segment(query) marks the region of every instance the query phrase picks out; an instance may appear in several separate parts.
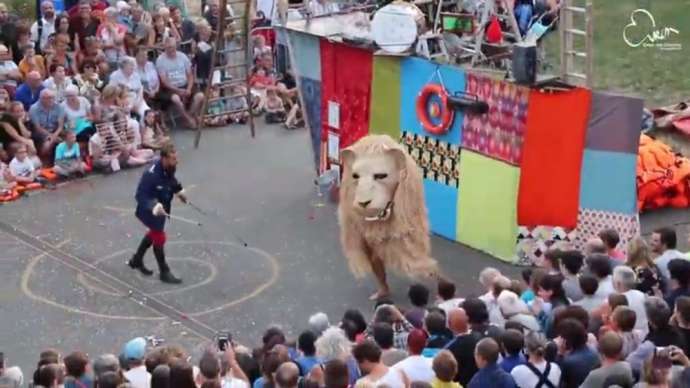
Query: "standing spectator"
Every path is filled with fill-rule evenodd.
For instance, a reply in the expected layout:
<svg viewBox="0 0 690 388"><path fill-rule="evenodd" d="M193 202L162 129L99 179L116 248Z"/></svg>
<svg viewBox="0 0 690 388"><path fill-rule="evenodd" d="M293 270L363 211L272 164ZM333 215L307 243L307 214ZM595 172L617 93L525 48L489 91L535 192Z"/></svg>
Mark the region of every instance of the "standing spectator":
<svg viewBox="0 0 690 388"><path fill-rule="evenodd" d="M65 91L68 86L73 84L72 80L68 75L67 77L65 69L62 65L52 64L50 66L50 71L51 77L44 81L43 84L44 87L51 90L55 93L56 98L56 102L60 104L64 102L65 98Z"/></svg>
<svg viewBox="0 0 690 388"><path fill-rule="evenodd" d="M280 365L276 371L275 381L277 387L284 388L297 388L300 379L298 366L293 362L288 361Z"/></svg>
<svg viewBox="0 0 690 388"><path fill-rule="evenodd" d="M453 334L446 326L447 318L441 311L430 311L425 318L424 329L429 335L427 342L426 347L430 349L443 349L453 338Z"/></svg>
<svg viewBox="0 0 690 388"><path fill-rule="evenodd" d="M577 320L572 318L568 318L558 322L557 331L562 340L558 344L559 361L558 362L562 372L562 382L561 386L564 388L577 388L583 383L589 373L600 365L599 356L587 346L587 332L585 326Z"/></svg>
<svg viewBox="0 0 690 388"><path fill-rule="evenodd" d="M198 30L193 60L196 71L196 76L202 88L206 87L210 75L212 70L213 62L213 47L214 43L212 40L212 28L204 19L198 23L197 30ZM213 78L213 82L220 82L221 75L219 71L215 71Z"/></svg>
<svg viewBox="0 0 690 388"><path fill-rule="evenodd" d="M27 74L25 82L18 87L15 96L15 100L19 101L23 104L25 111L29 111L32 105L34 105L39 99L40 94L44 87L42 84L42 75L37 71L32 71Z"/></svg>
<svg viewBox="0 0 690 388"><path fill-rule="evenodd" d="M64 140L56 147L55 156L54 171L60 176L67 178L74 176L74 175L79 176L84 174L86 169L86 164L82 161L79 146L76 140L76 134L71 130L65 131Z"/></svg>
<svg viewBox="0 0 690 388"><path fill-rule="evenodd" d="M394 332L392 326L385 322L380 322L373 325L373 338L376 343L381 349L381 362L387 366L392 366L406 358L408 354L405 350L394 348Z"/></svg>
<svg viewBox="0 0 690 388"><path fill-rule="evenodd" d="M7 359L5 358L0 361L0 386L4 388L19 388L23 387L24 378L22 372L20 368L15 366L13 367L6 367L7 363ZM0 12L2 12L2 6L5 5L1 3ZM5 10L6 13L6 7Z"/></svg>
<svg viewBox="0 0 690 388"><path fill-rule="evenodd" d="M597 294L598 284L599 284L597 280L593 275L584 274L579 277L579 284L583 294L583 298L573 304L583 307L589 314L596 309L606 300Z"/></svg>
<svg viewBox="0 0 690 388"><path fill-rule="evenodd" d="M472 388L493 387L500 388L515 388L515 382L512 376L499 367L497 363L499 355L499 346L497 342L491 338L485 338L477 343L474 354L475 361L479 370L472 378L467 387Z"/></svg>
<svg viewBox="0 0 690 388"><path fill-rule="evenodd" d="M87 368L89 364L88 356L84 353L80 352L74 352L64 357L63 363L64 363L66 375L64 382L64 388L93 388L94 382L87 372Z"/></svg>
<svg viewBox="0 0 690 388"><path fill-rule="evenodd" d="M623 345L623 340L616 332L608 332L601 337L599 341L599 351L602 357L601 366L590 373L582 384L580 388L596 388L603 387L605 381L613 376L619 376L623 378L626 384L618 384L625 386L631 386L634 382L631 367L626 361L620 361Z"/></svg>
<svg viewBox="0 0 690 388"><path fill-rule="evenodd" d="M427 340L427 335L422 329L413 329L407 339L408 344L407 349L408 357L394 365L393 369L401 370L408 377L410 381L416 381L431 382L434 376L431 359L422 356L422 352L425 347Z"/></svg>
<svg viewBox="0 0 690 388"><path fill-rule="evenodd" d="M304 331L299 336L297 342L297 347L301 354L295 361L300 367L301 375L305 376L310 372L312 368L320 362L316 355L315 342L317 338L315 334L310 331Z"/></svg>
<svg viewBox="0 0 690 388"><path fill-rule="evenodd" d="M160 55L156 61L156 67L158 71L163 89L160 94L160 98L164 104L172 102L186 120L191 127L196 127L197 124L194 116L198 115L204 96L202 92L194 92L195 77L189 60L186 55L176 50L177 39L171 37L165 40L165 49L164 53ZM189 110L185 109L186 104L190 106Z"/></svg>
<svg viewBox="0 0 690 388"><path fill-rule="evenodd" d="M438 283L437 292L439 299L436 305L443 310L447 316L449 311L454 308L458 308L463 299L456 297L456 288L455 284L445 279L441 278Z"/></svg>
<svg viewBox="0 0 690 388"><path fill-rule="evenodd" d="M408 297L412 306L412 307L405 312L405 317L411 324L417 328L421 328L426 314L426 309L429 299L429 289L421 283L416 283L411 285L408 291Z"/></svg>
<svg viewBox="0 0 690 388"><path fill-rule="evenodd" d="M94 377L97 384L101 375L108 372L121 373L121 368L119 362L118 357L112 354L104 354L99 356L94 360L92 365Z"/></svg>
<svg viewBox="0 0 690 388"><path fill-rule="evenodd" d="M454 381L453 380L457 373L458 367L458 363L450 352L446 350L443 350L434 357L432 364L432 368L435 375L431 382L432 388L461 388L460 384Z"/></svg>
<svg viewBox="0 0 690 388"><path fill-rule="evenodd" d="M678 258L672 260L668 263L668 267L670 275L670 280L668 290L665 296L665 300L669 306L675 306L675 300L681 296L690 296L690 261Z"/></svg>
<svg viewBox="0 0 690 388"><path fill-rule="evenodd" d="M40 366L34 376L33 382L35 386L50 388L57 388L63 385L63 372L60 366L56 363L48 363Z"/></svg>
<svg viewBox="0 0 690 388"><path fill-rule="evenodd" d="M22 80L22 75L14 61L12 59L8 47L3 44L0 44L0 87L4 88L9 93L10 97L13 97L17 87L18 82Z"/></svg>
<svg viewBox="0 0 690 388"><path fill-rule="evenodd" d="M502 336L501 343L503 358L500 363L501 368L509 374L516 366L524 364L526 361L522 353L524 346L524 340L523 333L515 329L507 329Z"/></svg>
<svg viewBox="0 0 690 388"><path fill-rule="evenodd" d="M661 277L659 269L652 259L649 246L642 237L634 237L629 243L628 248L628 255L626 264L636 272L637 282L636 288L648 296L653 296L657 290L664 291L664 288L660 282Z"/></svg>
<svg viewBox="0 0 690 388"><path fill-rule="evenodd" d="M610 293L615 292L612 280L612 270L609 257L603 254L594 254L587 257L587 263L590 271L598 280L598 286L596 295L601 298L606 299Z"/></svg>
<svg viewBox="0 0 690 388"><path fill-rule="evenodd" d="M348 367L350 384L354 384L360 376L356 361L351 354L351 345L342 329L335 327L331 327L324 332L317 340L315 344L316 350L316 356L323 362L327 362L334 359L338 359L346 363ZM319 365L312 370L312 373L324 372Z"/></svg>
<svg viewBox="0 0 690 388"><path fill-rule="evenodd" d="M348 367L346 363L338 359L333 359L325 364L324 369L324 386L327 388L349 388L349 380Z"/></svg>
<svg viewBox="0 0 690 388"><path fill-rule="evenodd" d="M23 78L27 78L29 73L33 71L37 71L42 79L44 77L47 75L47 71L46 67L45 60L41 55L36 54L34 45L30 43L19 46L21 47L22 57L18 64L18 68Z"/></svg>
<svg viewBox="0 0 690 388"><path fill-rule="evenodd" d="M517 324L522 329L537 331L542 331L540 324L536 318L531 314L527 305L513 292L505 289L499 296L497 300L498 305L507 323L509 322Z"/></svg>
<svg viewBox="0 0 690 388"><path fill-rule="evenodd" d="M553 275L560 275L560 261L563 251L560 249L552 247L546 250L542 257L542 260L539 266L543 268L548 274Z"/></svg>
<svg viewBox="0 0 690 388"><path fill-rule="evenodd" d="M636 320L635 329L640 331L645 337L648 331L648 321L644 305L645 296L642 292L635 289L637 283L634 271L630 268L626 266L618 266L614 271L613 277L614 289L619 293L625 295L628 302L628 306L636 313ZM690 277L690 272L687 273Z"/></svg>
<svg viewBox="0 0 690 388"><path fill-rule="evenodd" d="M358 364L364 376L358 382L370 383L376 385L380 385L385 384L392 388L403 388L409 385L408 377L401 371L388 367L381 362L381 349L372 341L366 340L362 343L357 345L353 348L352 353Z"/></svg>
<svg viewBox="0 0 690 388"><path fill-rule="evenodd" d="M623 347L621 351L621 357L625 358L634 351L635 351L642 341L644 337L640 331L636 330L635 331L636 315L635 311L626 306L618 306L613 310L610 321L613 331L620 335L623 341Z"/></svg>
<svg viewBox="0 0 690 388"><path fill-rule="evenodd" d="M658 267L663 278L667 281L670 279L670 275L668 265L672 259L680 258L684 258L684 254L676 249L677 239L676 233L674 229L667 227L663 227L654 231L651 238L651 247L653 252L658 255L654 261Z"/></svg>
<svg viewBox="0 0 690 388"><path fill-rule="evenodd" d="M525 346L528 357L526 363L517 366L510 372L518 388L536 388L540 387L547 388L555 388L559 386L561 378L561 371L559 366L555 363L547 361L544 357L546 352L547 340L543 334L535 332L529 332L525 338Z"/></svg>
<svg viewBox="0 0 690 388"><path fill-rule="evenodd" d="M564 290L567 298L574 302L583 298L583 294L579 284L578 276L583 264L583 256L578 250L570 250L562 252L560 264L561 266L561 272L564 277L562 284Z"/></svg>
<svg viewBox="0 0 690 388"><path fill-rule="evenodd" d="M146 347L146 339L139 337L128 341L123 350L124 359L128 362L128 370L123 374L133 388L150 388L151 384L151 375L147 370L144 362ZM171 380L172 378L172 367L171 369Z"/></svg>
<svg viewBox="0 0 690 388"><path fill-rule="evenodd" d="M34 139L40 155L45 158L51 154L55 145L59 142L63 132L65 115L64 110L55 100L55 93L49 89L43 89L40 93L39 101L32 105L29 111L29 116L34 129Z"/></svg>
<svg viewBox="0 0 690 388"><path fill-rule="evenodd" d="M474 349L477 343L481 338L479 335L470 331L469 320L465 310L461 308L457 308L450 311L448 317L448 324L455 337L445 348L452 353L458 364L458 370L454 380L459 382L464 388L472 377L477 372L477 368L474 358ZM476 299L479 303L483 303Z"/></svg>
<svg viewBox="0 0 690 388"><path fill-rule="evenodd" d="M73 37L76 51L80 51L86 48L85 39L88 37L95 37L99 27L100 21L92 15L92 9L90 0L81 0L78 5L78 14L70 18L69 35Z"/></svg>
<svg viewBox="0 0 690 388"><path fill-rule="evenodd" d="M44 50L48 46L49 38L51 35L55 33L55 10L53 2L49 0L45 0L40 3L41 18L34 22L30 29L31 39L36 45L38 50Z"/></svg>
<svg viewBox="0 0 690 388"><path fill-rule="evenodd" d="M331 326L328 317L325 313L321 312L317 312L309 317L308 322L309 328L317 337L321 335L327 328Z"/></svg>
<svg viewBox="0 0 690 388"><path fill-rule="evenodd" d="M553 322L554 315L557 309L565 307L570 304L562 287L562 277L557 274L550 274L543 277L539 285L538 292L538 297L532 304L532 310L540 324L542 331L552 338Z"/></svg>
<svg viewBox="0 0 690 388"><path fill-rule="evenodd" d="M237 355L234 350L230 345L226 350L221 358L221 386L224 388L249 388L249 379L241 367L237 360Z"/></svg>
<svg viewBox="0 0 690 388"><path fill-rule="evenodd" d="M393 328L394 334L394 347L401 350L406 349L407 343L407 337L409 333L414 327L406 320L401 312L393 304L383 304L377 307L372 324L367 331L367 336L370 337L373 335L373 325L381 322L388 323Z"/></svg>
<svg viewBox="0 0 690 388"><path fill-rule="evenodd" d="M614 260L623 261L626 259L625 254L621 251L617 249L620 239L618 232L612 228L601 230L598 234L598 236L607 247L607 252L610 258Z"/></svg>
<svg viewBox="0 0 690 388"><path fill-rule="evenodd" d="M96 37L101 41L106 60L110 68L116 68L120 58L126 55L124 41L127 28L118 22L118 13L117 9L113 7L110 7L105 10L105 17L102 23L100 24L96 33Z"/></svg>
<svg viewBox="0 0 690 388"><path fill-rule="evenodd" d="M191 366L187 360L177 358L179 359L173 359L170 364L170 388L197 388L196 384L194 380L194 371L192 365Z"/></svg>

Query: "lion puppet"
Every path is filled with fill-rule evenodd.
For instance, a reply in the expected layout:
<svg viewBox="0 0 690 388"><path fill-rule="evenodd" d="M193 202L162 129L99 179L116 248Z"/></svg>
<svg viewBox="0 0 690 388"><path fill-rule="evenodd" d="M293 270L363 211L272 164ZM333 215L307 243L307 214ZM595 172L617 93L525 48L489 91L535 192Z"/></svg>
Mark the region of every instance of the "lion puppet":
<svg viewBox="0 0 690 388"><path fill-rule="evenodd" d="M425 204L422 177L415 162L400 144L387 135L368 135L342 151L343 173L338 211L342 247L352 272L357 277L362 277L369 272L374 272L379 289L370 299L378 299L391 294L386 279L386 269L390 268L411 276L435 276L438 272L437 263L430 255L430 245L429 228Z"/></svg>

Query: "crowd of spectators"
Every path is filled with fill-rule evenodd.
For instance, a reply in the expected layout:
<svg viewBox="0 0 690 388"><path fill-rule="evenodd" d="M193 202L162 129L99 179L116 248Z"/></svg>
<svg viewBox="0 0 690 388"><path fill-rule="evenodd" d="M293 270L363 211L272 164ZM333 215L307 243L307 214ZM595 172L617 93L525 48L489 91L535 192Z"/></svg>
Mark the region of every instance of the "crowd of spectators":
<svg viewBox="0 0 690 388"><path fill-rule="evenodd" d="M520 279L511 279L496 269L487 267L478 275L484 294L459 297L454 282L439 280L434 301L429 288L422 284L411 284L408 293L410 307L404 308L388 300L377 300L373 316L368 319L359 310L347 309L335 325L323 311L310 316L303 332L291 340L277 325L267 329L254 350L231 341L223 350L222 340L209 346L195 362L185 350L175 345L156 345L139 336L113 353L92 358L79 351L62 357L54 348L42 351L31 378L15 367L0 368L0 386L16 388L31 379L33 386L79 388L319 388L377 387L400 388L459 388L650 387L689 387L690 381L690 262L686 255L676 250L676 232L665 227L653 233L649 244L639 236L629 243L626 254L616 249L620 240L615 230L602 230L598 238L588 241L583 252L558 244L550 248L537 268L523 269Z"/></svg>
<svg viewBox="0 0 690 388"><path fill-rule="evenodd" d="M248 80L241 65L226 69L212 69L212 52L220 10L218 0L205 1L201 18L188 17L183 1L130 1L81 0L64 9L56 10L69 4L44 0L40 2L39 17L34 20L19 17L0 2L0 201L13 200L26 191L52 184L57 179L80 176L93 170L111 172L149 162L159 148L170 139L167 122L176 127L178 121L193 129L198 125L222 125L246 122L249 116L245 88L241 82L229 89L217 89L222 82ZM294 78L288 70L277 73L273 63L274 48L266 44L264 36L252 38L254 54L251 58L251 101L254 115L266 112L266 122L285 122L290 129L302 125ZM240 49L221 55L221 64L232 65L244 61L243 38L237 22L231 22L225 35L225 47ZM208 104L206 112L201 112L206 86L210 78L219 97ZM234 15L232 7L228 5L229 14Z"/></svg>

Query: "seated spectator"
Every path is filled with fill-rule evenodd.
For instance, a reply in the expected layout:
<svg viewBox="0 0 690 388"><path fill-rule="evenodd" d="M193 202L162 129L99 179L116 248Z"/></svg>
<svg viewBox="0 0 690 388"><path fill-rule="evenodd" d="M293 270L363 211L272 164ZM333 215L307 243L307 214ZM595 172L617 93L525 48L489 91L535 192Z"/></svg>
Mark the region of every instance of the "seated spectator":
<svg viewBox="0 0 690 388"><path fill-rule="evenodd" d="M381 350L375 342L366 339L363 343L357 345L352 349L352 353L358 364L364 376L356 384L368 383L376 385L380 385L384 384L394 388L399 388L409 386L409 380L405 373L385 365L381 361Z"/></svg>
<svg viewBox="0 0 690 388"><path fill-rule="evenodd" d="M69 31L69 16L65 13L61 13L56 16L55 23L55 35L63 34L69 38L73 35ZM75 43L70 39L68 47L71 52L75 52Z"/></svg>
<svg viewBox="0 0 690 388"><path fill-rule="evenodd" d="M77 86L73 85L69 85L65 91L65 100L62 104L66 117L67 127L75 133L79 142L86 143L95 132L95 128L93 124L93 117L91 104L86 97L79 96Z"/></svg>
<svg viewBox="0 0 690 388"><path fill-rule="evenodd" d="M85 353L79 352L74 352L65 356L63 361L66 375L63 384L65 388L91 388L94 386L94 382L90 375L87 372L87 368L89 364L89 358Z"/></svg>
<svg viewBox="0 0 690 388"><path fill-rule="evenodd" d="M432 359L422 356L422 352L426 345L427 341L427 335L422 329L413 329L407 339L407 353L409 356L394 365L393 369L401 370L408 377L410 381L420 381L429 382L433 379L434 375L432 367Z"/></svg>
<svg viewBox="0 0 690 388"><path fill-rule="evenodd" d="M608 332L601 337L599 341L599 351L601 355L601 366L590 373L582 384L581 388L596 388L603 387L605 381L613 376L622 376L625 381L624 386L631 386L634 382L631 367L626 361L620 361L622 355L623 341L621 337L616 332Z"/></svg>
<svg viewBox="0 0 690 388"><path fill-rule="evenodd" d="M142 147L156 150L160 149L163 145L169 143L170 141L167 128L163 125L163 121L160 112L152 110L148 110L145 114L141 132L142 142Z"/></svg>
<svg viewBox="0 0 690 388"><path fill-rule="evenodd" d="M499 365L505 371L509 373L517 366L525 363L526 361L522 352L524 345L524 338L522 332L514 329L506 329L501 339L501 345L503 357Z"/></svg>
<svg viewBox="0 0 690 388"><path fill-rule="evenodd" d="M515 366L510 373L514 380L518 388L524 388L551 387L555 388L559 386L561 378L561 371L559 366L554 362L550 362L544 359L547 343L546 337L542 334L537 332L529 332L525 338L525 348L529 359L523 364Z"/></svg>
<svg viewBox="0 0 690 388"><path fill-rule="evenodd" d="M85 61L91 61L96 65L96 69L99 74L109 72L109 69L105 54L101 47L101 44L97 37L92 35L84 38L84 46L78 54L77 61L79 68L83 65Z"/></svg>
<svg viewBox="0 0 690 388"><path fill-rule="evenodd" d="M42 83L45 88L53 90L55 92L56 100L59 104L63 103L65 99L65 90L68 86L73 85L72 79L65 74L65 69L62 65L52 64L50 67L50 77Z"/></svg>
<svg viewBox="0 0 690 388"><path fill-rule="evenodd" d="M540 324L536 318L531 314L527 305L514 293L505 289L499 296L497 300L497 303L502 314L505 319L506 323L510 322L517 323L523 330L542 331Z"/></svg>
<svg viewBox="0 0 690 388"><path fill-rule="evenodd" d="M136 66L136 62L134 58L128 56L120 57L119 64L119 69L111 74L109 82L112 84L123 86L127 92L127 105L128 111L136 115L139 119L143 119L145 112L150 109L144 99L143 86L138 72L135 71Z"/></svg>
<svg viewBox="0 0 690 388"><path fill-rule="evenodd" d="M54 39L53 43L54 51L53 53L46 53L46 64L50 70L53 65L63 66L66 76L72 76L78 73L77 72L76 59L71 52L67 51L69 50L70 39L68 34L57 34Z"/></svg>
<svg viewBox="0 0 690 388"><path fill-rule="evenodd" d="M32 105L29 111L29 116L34 129L34 140L41 156L45 158L51 154L55 146L60 142L64 127L65 114L64 110L55 100L55 93L49 89L43 89L40 93L39 101Z"/></svg>
<svg viewBox="0 0 690 388"><path fill-rule="evenodd" d="M164 48L165 43L166 39L172 37L176 37L177 31L171 30L166 19L166 17L159 12L152 14L152 27L150 30L148 38L148 46L158 48Z"/></svg>
<svg viewBox="0 0 690 388"><path fill-rule="evenodd" d="M228 111L235 112L230 114L230 120L235 123L245 124L248 121L250 113L247 103L247 93L246 88L242 85L233 85L230 89L230 97L226 101L226 108Z"/></svg>
<svg viewBox="0 0 690 388"><path fill-rule="evenodd" d="M131 15L129 32L133 33L137 47L142 47L148 43L148 38L151 27L150 23L147 19L151 16L146 12L145 12L141 4L136 3L131 5Z"/></svg>
<svg viewBox="0 0 690 388"><path fill-rule="evenodd" d="M392 366L404 359L408 356L407 351L400 349L396 349L394 346L394 332L392 326L389 324L384 322L380 322L373 325L373 339L379 347L381 351L381 362L387 366Z"/></svg>
<svg viewBox="0 0 690 388"><path fill-rule="evenodd" d="M70 130L66 130L63 141L56 147L55 154L54 171L60 176L64 178L69 178L73 176L84 176L86 169L86 164L82 161L79 146L76 140L76 134Z"/></svg>
<svg viewBox="0 0 690 388"><path fill-rule="evenodd" d="M78 88L80 95L87 98L91 103L95 103L100 96L101 91L105 85L104 84L96 70L96 64L91 60L84 60L80 66L80 73L75 76L74 81Z"/></svg>
<svg viewBox="0 0 690 388"><path fill-rule="evenodd" d="M74 46L78 52L86 48L86 37L95 37L100 23L100 20L92 15L92 8L90 0L80 0L78 5L76 7L78 10L76 15L70 17L69 35L75 38Z"/></svg>
<svg viewBox="0 0 690 388"><path fill-rule="evenodd" d="M443 349L453 338L453 334L446 326L446 316L440 311L430 311L425 318L424 328L429 335L426 346L429 349Z"/></svg>
<svg viewBox="0 0 690 388"><path fill-rule="evenodd" d="M202 92L194 92L195 78L191 67L191 63L185 54L176 50L177 39L171 37L165 40L165 51L160 55L156 61L156 67L160 77L162 88L159 97L163 104L172 103L179 111L191 127L196 127L197 123L194 117L198 115L204 96ZM188 110L184 107L188 105Z"/></svg>
<svg viewBox="0 0 690 388"><path fill-rule="evenodd" d="M38 168L28 155L26 146L22 144L18 144L14 151L14 157L9 164L9 169L12 175L14 181L17 185L29 188L34 188L34 184L39 183Z"/></svg>
<svg viewBox="0 0 690 388"><path fill-rule="evenodd" d="M601 305L606 300L596 293L599 284L597 279L593 276L584 274L579 276L579 285L583 293L583 298L573 304L583 307L588 313L591 313Z"/></svg>
<svg viewBox="0 0 690 388"><path fill-rule="evenodd" d="M470 388L494 387L503 388L512 388L516 386L512 376L499 367L497 363L499 355L499 346L497 342L491 338L485 338L477 343L474 354L475 361L479 370L472 378L468 386Z"/></svg>
<svg viewBox="0 0 690 388"><path fill-rule="evenodd" d="M655 290L663 291L664 288L660 282L661 277L658 268L652 259L650 249L644 239L638 236L632 239L628 245L628 254L626 264L635 271L637 279L636 289L642 292L648 296L655 296Z"/></svg>
<svg viewBox="0 0 690 388"><path fill-rule="evenodd" d="M19 86L15 94L15 100L22 103L25 111L29 111L32 105L34 105L39 100L40 92L45 88L42 84L42 77L40 73L36 71L30 71L27 75L24 83Z"/></svg>
<svg viewBox="0 0 690 388"><path fill-rule="evenodd" d="M599 356L587 346L587 334L585 326L577 320L569 318L558 323L557 332L561 338L558 351L559 355L558 363L562 372L562 381L561 386L567 388L571 387L574 388L579 387L584 381L590 372L600 365Z"/></svg>
<svg viewBox="0 0 690 388"><path fill-rule="evenodd" d="M618 232L612 228L601 230L598 234L598 236L606 246L609 257L622 262L626 260L625 254L621 251L617 249L620 239Z"/></svg>
<svg viewBox="0 0 690 388"><path fill-rule="evenodd" d="M274 89L267 89L266 92L265 108L266 114L265 119L267 124L271 124L280 123L284 122L286 118L286 114L284 105L282 100Z"/></svg>
<svg viewBox="0 0 690 388"><path fill-rule="evenodd" d="M213 47L214 43L212 40L212 27L204 20L199 22L197 28L198 32L196 38L195 50L193 58L193 62L195 66L197 80L199 80L200 87L205 88L212 70L212 65ZM217 81L220 82L223 74L227 77L229 72L226 70L224 71L219 71L213 75L215 79L217 74L219 78ZM226 56L231 54L229 52Z"/></svg>
<svg viewBox="0 0 690 388"><path fill-rule="evenodd" d="M0 114L0 143L4 145L5 151L9 152L8 156L10 159L14 156L11 151L11 144L16 143L25 145L29 156L34 162L37 168L40 167L40 161L36 156L37 153L24 109L22 103L17 101L14 101L9 104L9 110Z"/></svg>
<svg viewBox="0 0 690 388"><path fill-rule="evenodd" d="M118 22L118 13L117 9L111 6L104 11L105 16L98 28L96 34L96 38L101 42L106 61L111 69L117 68L117 65L120 58L126 55L124 41L127 27Z"/></svg>
<svg viewBox="0 0 690 388"><path fill-rule="evenodd" d="M170 26L176 30L180 40L182 43L189 42L193 39L196 33L196 27L193 21L185 18L183 15L181 8L174 6L170 8Z"/></svg>
<svg viewBox="0 0 690 388"><path fill-rule="evenodd" d="M0 202L13 200L17 197L18 193L16 192L17 184L14 177L11 172L8 165L0 159Z"/></svg>
<svg viewBox="0 0 690 388"><path fill-rule="evenodd" d="M612 280L612 269L609 257L603 254L594 254L587 257L587 264L590 271L597 279L599 283L596 295L597 296L603 299L607 298L609 294L615 292Z"/></svg>
<svg viewBox="0 0 690 388"><path fill-rule="evenodd" d="M432 388L461 388L460 384L454 381L453 380L457 373L458 367L458 363L450 352L446 350L443 350L434 357L432 364L432 368L434 373L434 377L431 381Z"/></svg>
<svg viewBox="0 0 690 388"><path fill-rule="evenodd" d="M128 3L124 1L120 0L115 5L118 12L118 17L117 19L119 24L126 26L129 34L132 28L131 19L131 14L130 12L132 7Z"/></svg>
<svg viewBox="0 0 690 388"><path fill-rule="evenodd" d="M252 37L253 48L252 46L253 56L253 60L255 63L260 59L263 54L272 54L272 48L266 44L266 38L262 35L256 35Z"/></svg>
<svg viewBox="0 0 690 388"><path fill-rule="evenodd" d="M34 44L28 44L21 47L22 52L23 56L21 60L18 64L18 70L20 71L22 78L26 79L30 73L34 71L38 72L41 78L46 77L48 73L46 68L45 59L40 55L36 54Z"/></svg>
<svg viewBox="0 0 690 388"><path fill-rule="evenodd" d="M648 329L648 324L647 317L644 305L645 296L642 292L635 289L637 282L635 272L630 268L626 266L620 266L615 268L613 275L613 282L615 291L625 296L628 302L628 306L635 312L637 318L636 320L635 329L641 332L643 336L646 336ZM690 276L690 271L688 271L688 276Z"/></svg>
<svg viewBox="0 0 690 388"><path fill-rule="evenodd" d="M621 351L621 357L626 358L631 353L636 350L641 343L644 337L640 331L635 330L636 314L634 310L626 306L618 306L613 311L611 318L611 329L619 335L623 341L623 347Z"/></svg>
<svg viewBox="0 0 690 388"><path fill-rule="evenodd" d="M17 66L12 60L10 52L6 45L0 44L0 88L4 88L9 93L10 97L14 95L18 84L22 80L22 76Z"/></svg>
<svg viewBox="0 0 690 388"><path fill-rule="evenodd" d="M23 50L25 46L30 46L35 47L35 44L31 41L30 34L30 28L28 21L17 18L13 18L11 12L6 25L11 28L11 27L15 27L15 39L9 39L4 41L5 44L10 46L13 62L19 64L24 55ZM14 20L8 20L10 19L16 19Z"/></svg>
<svg viewBox="0 0 690 388"><path fill-rule="evenodd" d="M575 302L583 298L583 294L579 284L578 276L583 264L583 256L578 250L569 250L562 252L560 258L560 264L561 272L564 277L562 284L566 297L571 301Z"/></svg>
<svg viewBox="0 0 690 388"><path fill-rule="evenodd" d="M151 385L151 375L147 370L144 364L144 360L146 349L146 339L139 337L126 342L123 351L124 358L127 362L126 368L127 370L124 374L124 376L128 381L132 388L149 388ZM172 377L172 366L171 368L171 379Z"/></svg>
<svg viewBox="0 0 690 388"><path fill-rule="evenodd" d="M148 56L149 50L141 45L137 50L136 55L136 63L137 65L136 70L142 83L144 98L150 104L157 97L160 87L160 83L158 73L154 64L148 60Z"/></svg>
<svg viewBox="0 0 690 388"><path fill-rule="evenodd" d="M672 259L668 264L668 266L670 277L670 281L668 285L668 291L664 297L669 306L675 306L675 301L678 297L685 296L690 296L690 261L684 258Z"/></svg>

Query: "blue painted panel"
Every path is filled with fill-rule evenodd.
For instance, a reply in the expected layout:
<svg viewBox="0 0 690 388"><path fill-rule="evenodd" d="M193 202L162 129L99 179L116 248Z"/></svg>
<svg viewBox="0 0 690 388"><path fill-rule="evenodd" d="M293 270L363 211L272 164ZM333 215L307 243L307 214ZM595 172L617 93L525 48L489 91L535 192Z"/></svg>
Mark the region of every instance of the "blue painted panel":
<svg viewBox="0 0 690 388"><path fill-rule="evenodd" d="M319 81L321 80L321 69L320 42L318 37L295 31L289 31L288 34L292 51L291 58L294 62L295 71L297 76L310 78Z"/></svg>
<svg viewBox="0 0 690 388"><path fill-rule="evenodd" d="M443 136L432 135L424 130L416 113L416 102L421 89L428 83L441 84L441 79L448 93L465 92L465 74L462 69L439 65L420 58L408 57L401 62L401 130L422 134L453 144L460 144L463 119L463 113L456 110L454 120L449 131ZM434 73L439 69L440 77Z"/></svg>
<svg viewBox="0 0 690 388"><path fill-rule="evenodd" d="M433 181L424 179L425 201L429 218L431 231L436 234L440 235L453 241L457 238L456 228L458 195L458 189L456 188Z"/></svg>
<svg viewBox="0 0 690 388"><path fill-rule="evenodd" d="M633 154L585 149L583 157L580 188L580 208L616 212L627 214L633 214L637 212L636 183L636 168L637 156Z"/></svg>
<svg viewBox="0 0 690 388"><path fill-rule="evenodd" d="M305 106L304 112L306 117L306 123L310 131L311 140L315 161L315 165L318 169L320 162L321 127L322 129L321 116L321 82L309 78L299 77L300 90Z"/></svg>

